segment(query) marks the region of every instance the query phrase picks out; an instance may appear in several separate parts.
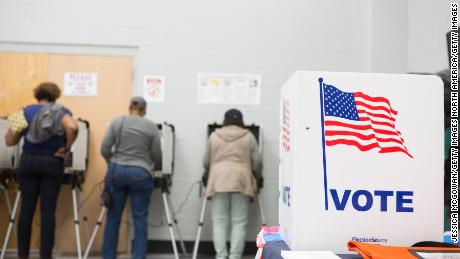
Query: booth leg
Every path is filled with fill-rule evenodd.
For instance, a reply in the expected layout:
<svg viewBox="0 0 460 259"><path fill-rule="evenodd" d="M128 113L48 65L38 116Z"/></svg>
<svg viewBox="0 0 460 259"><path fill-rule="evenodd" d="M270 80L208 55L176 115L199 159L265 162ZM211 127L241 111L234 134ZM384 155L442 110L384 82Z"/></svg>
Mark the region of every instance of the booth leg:
<svg viewBox="0 0 460 259"><path fill-rule="evenodd" d="M197 257L200 239L202 228L204 220L204 216L206 208L207 201L207 197L203 197L202 209L201 210L197 233L193 251L192 259L196 259Z"/></svg>
<svg viewBox="0 0 460 259"><path fill-rule="evenodd" d="M174 212L172 215L173 226L175 229L178 235L179 240L181 247L182 252L185 256L186 255L188 254L186 248L184 241L183 241L179 226L178 227L178 222L176 218L175 217ZM172 211L174 211L174 209L170 200L169 196L168 194L167 199L168 203L171 208Z"/></svg>
<svg viewBox="0 0 460 259"><path fill-rule="evenodd" d="M8 217L10 220L12 213L12 206L10 196L8 191L8 187L6 186L0 185L0 187L4 193L6 203L8 211ZM17 240L17 230L14 228L13 233ZM13 225L14 226L14 222Z"/></svg>
<svg viewBox="0 0 460 259"><path fill-rule="evenodd" d="M87 259L90 253L98 231L102 223L104 215L105 215L106 211L106 207L104 206L103 206L97 220L96 225L92 233L86 248L85 253L83 257L83 259Z"/></svg>
<svg viewBox="0 0 460 259"><path fill-rule="evenodd" d="M178 252L176 244L176 242L174 234L173 225L170 214L167 197L167 193L166 192L162 192L163 200L165 208L166 218L167 216L168 225L172 243L175 259L179 259Z"/></svg>
<svg viewBox="0 0 460 259"><path fill-rule="evenodd" d="M259 192L258 198L258 202L260 213L261 220L262 226L267 226L265 216L264 209L260 193Z"/></svg>
<svg viewBox="0 0 460 259"><path fill-rule="evenodd" d="M78 259L81 259L82 257L81 243L80 234L80 229L79 224L80 226L78 215L77 195L77 191L75 187L72 189L73 211L74 217L75 230L76 240L77 247L77 251Z"/></svg>
<svg viewBox="0 0 460 259"><path fill-rule="evenodd" d="M88 212L86 207L84 204L80 204L80 207L82 211L82 216L83 222L86 238L86 240L89 240L90 238L90 231L88 219ZM82 192L80 189L78 193L79 202L83 201L82 196Z"/></svg>
<svg viewBox="0 0 460 259"><path fill-rule="evenodd" d="M1 188L4 194L7 207L8 211L8 218L12 217L11 216L12 210L11 202L8 191L6 187L2 185L0 185L0 190Z"/></svg>
<svg viewBox="0 0 460 259"><path fill-rule="evenodd" d="M17 209L21 196L21 191L18 191L16 197L14 204L13 209L11 213L10 219L7 232L5 238L1 252L0 257L0 259L4 259L6 252L7 247L10 237L11 233L13 229L15 220L15 216Z"/></svg>

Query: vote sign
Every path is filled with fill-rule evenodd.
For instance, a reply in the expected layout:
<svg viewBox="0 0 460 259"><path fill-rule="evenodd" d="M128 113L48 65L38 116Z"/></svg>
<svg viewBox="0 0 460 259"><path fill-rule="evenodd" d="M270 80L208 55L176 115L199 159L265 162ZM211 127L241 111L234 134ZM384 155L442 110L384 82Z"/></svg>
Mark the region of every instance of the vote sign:
<svg viewBox="0 0 460 259"><path fill-rule="evenodd" d="M347 252L346 242L352 240L390 245L409 246L419 241L441 241L443 233L443 87L442 82L437 76L416 75L372 74L319 72L296 72L282 88L280 111L280 187L279 218L283 237L292 250L332 250L341 253Z"/></svg>

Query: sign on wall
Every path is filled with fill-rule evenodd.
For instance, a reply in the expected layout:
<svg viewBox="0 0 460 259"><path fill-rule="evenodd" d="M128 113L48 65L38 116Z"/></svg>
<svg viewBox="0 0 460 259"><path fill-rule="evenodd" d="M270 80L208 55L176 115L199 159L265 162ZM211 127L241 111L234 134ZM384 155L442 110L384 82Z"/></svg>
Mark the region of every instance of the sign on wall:
<svg viewBox="0 0 460 259"><path fill-rule="evenodd" d="M352 240L385 245L408 246L423 240L441 241L443 236L443 125L443 84L437 76L371 74L320 72L296 72L282 88L280 111L280 184L279 219L284 238L292 250L332 250L340 253L347 252L347 241Z"/></svg>
<svg viewBox="0 0 460 259"><path fill-rule="evenodd" d="M197 103L224 104L235 104L256 105L260 105L261 85L261 79L260 75L252 74L236 74L214 73L200 73L197 77Z"/></svg>
<svg viewBox="0 0 460 259"><path fill-rule="evenodd" d="M164 76L146 76L144 77L143 88L143 95L147 102L164 102L165 96L165 80Z"/></svg>
<svg viewBox="0 0 460 259"><path fill-rule="evenodd" d="M98 73L90 73L72 72L68 72L64 74L64 96L98 96Z"/></svg>

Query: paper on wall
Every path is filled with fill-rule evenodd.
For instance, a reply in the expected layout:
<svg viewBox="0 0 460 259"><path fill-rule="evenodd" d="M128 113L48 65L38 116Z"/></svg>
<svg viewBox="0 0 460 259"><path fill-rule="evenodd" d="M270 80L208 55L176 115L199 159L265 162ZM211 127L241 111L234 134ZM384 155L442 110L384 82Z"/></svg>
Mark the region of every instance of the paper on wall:
<svg viewBox="0 0 460 259"><path fill-rule="evenodd" d="M260 104L261 85L261 79L260 75L252 74L237 74L215 73L199 73L197 77L197 103L224 104L235 104L258 105Z"/></svg>
<svg viewBox="0 0 460 259"><path fill-rule="evenodd" d="M98 73L72 72L68 72L64 74L64 96L89 96L93 97L98 95Z"/></svg>
<svg viewBox="0 0 460 259"><path fill-rule="evenodd" d="M147 102L158 102L156 103L164 102L165 96L165 80L164 76L146 76L144 77L143 86L143 95Z"/></svg>

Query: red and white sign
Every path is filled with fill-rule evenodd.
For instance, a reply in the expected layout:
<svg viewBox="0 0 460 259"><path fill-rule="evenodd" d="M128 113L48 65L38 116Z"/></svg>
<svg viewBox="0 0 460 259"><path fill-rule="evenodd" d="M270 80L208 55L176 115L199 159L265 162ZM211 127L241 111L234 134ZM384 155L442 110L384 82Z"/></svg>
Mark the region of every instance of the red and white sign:
<svg viewBox="0 0 460 259"><path fill-rule="evenodd" d="M146 76L144 77L143 88L143 95L147 102L164 102L165 94L165 83L164 85L165 80L164 76Z"/></svg>
<svg viewBox="0 0 460 259"><path fill-rule="evenodd" d="M64 74L64 96L98 96L98 74L96 73L69 72Z"/></svg>

